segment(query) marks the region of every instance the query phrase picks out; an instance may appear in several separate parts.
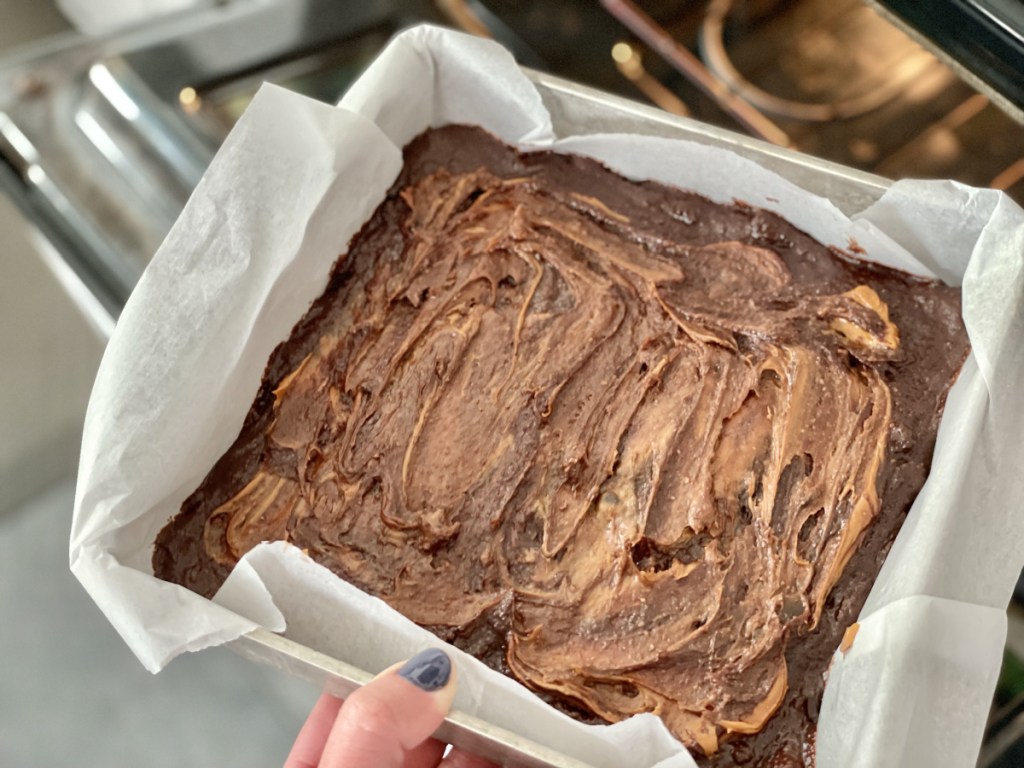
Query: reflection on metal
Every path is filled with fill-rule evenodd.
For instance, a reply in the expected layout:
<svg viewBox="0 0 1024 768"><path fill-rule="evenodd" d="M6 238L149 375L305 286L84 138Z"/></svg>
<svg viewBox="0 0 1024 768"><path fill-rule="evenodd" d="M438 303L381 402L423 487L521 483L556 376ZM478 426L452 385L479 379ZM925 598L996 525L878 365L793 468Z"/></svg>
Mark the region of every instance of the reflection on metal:
<svg viewBox="0 0 1024 768"><path fill-rule="evenodd" d="M111 251L90 221L83 217L43 167L40 155L35 146L5 113L0 113L0 191L14 192L13 199L36 225L41 253L57 277L93 324L104 333L109 329L124 300L112 295L109 280L132 280L129 267ZM54 241L64 246L58 258ZM71 241L77 246L71 250L66 249ZM97 266L104 275L97 277ZM85 265L86 257L92 261Z"/></svg>
<svg viewBox="0 0 1024 768"><path fill-rule="evenodd" d="M202 108L202 100L197 93L195 88L186 85L179 93L179 102L186 113L191 114L197 113Z"/></svg>
<svg viewBox="0 0 1024 768"><path fill-rule="evenodd" d="M5 113L0 113L0 160L5 161L24 180L28 179L29 170L39 159L36 149L24 134Z"/></svg>
<svg viewBox="0 0 1024 768"><path fill-rule="evenodd" d="M889 155L880 165L884 174L886 167L906 164L916 156L928 154L939 157L955 157L960 151L954 131L976 116L989 105L988 97L977 93L959 105L912 140Z"/></svg>
<svg viewBox="0 0 1024 768"><path fill-rule="evenodd" d="M29 237L35 247L36 251L69 297L79 309L90 326L105 343L110 338L116 325L116 312L104 304L94 291L70 265L49 239L36 229L32 228L29 233Z"/></svg>
<svg viewBox="0 0 1024 768"><path fill-rule="evenodd" d="M646 71L639 53L634 47L625 42L619 42L612 48L611 55L619 71L656 105L665 110L674 114L685 116L689 115L690 111L683 100Z"/></svg>
<svg viewBox="0 0 1024 768"><path fill-rule="evenodd" d="M819 122L855 117L877 109L899 95L909 83L918 77L931 62L931 57L923 53L913 58L910 66L901 66L895 77L888 77L870 85L859 95L821 103L798 102L771 94L748 81L733 65L725 46L725 24L736 0L711 0L701 27L701 49L710 70L736 94L759 109L781 117L802 121ZM845 55L845 51L837 50L835 55Z"/></svg>
<svg viewBox="0 0 1024 768"><path fill-rule="evenodd" d="M80 111L75 116L75 123L83 133L104 157L112 164L119 167L126 164L126 158L118 145L98 122L90 112Z"/></svg>
<svg viewBox="0 0 1024 768"><path fill-rule="evenodd" d="M992 179L989 185L993 189L1005 190L1024 179L1024 158L1021 158Z"/></svg>
<svg viewBox="0 0 1024 768"><path fill-rule="evenodd" d="M459 27L465 31L478 36L488 38L492 37L491 31L481 18L476 10L472 8L466 0L436 0L438 8L443 12Z"/></svg>
<svg viewBox="0 0 1024 768"><path fill-rule="evenodd" d="M783 130L753 107L730 91L726 84L717 78L687 49L669 34L631 0L601 0L601 4L644 42L654 50L691 82L716 101L723 110L754 136L781 146L790 146L790 139Z"/></svg>
<svg viewBox="0 0 1024 768"><path fill-rule="evenodd" d="M223 89L237 84L247 101L261 82L298 60L327 59L336 66L341 55L345 82L334 82L331 71L311 73L309 79L329 90L307 94L334 102L350 81L396 29L423 18L420 0L359 3L339 15L334 0L293 0L287 3L232 3L170 18L164 22L96 38L69 35L0 62L0 186L63 254L70 265L116 314L197 183L231 124L217 124L211 134L204 129ZM354 52L355 40L367 43Z"/></svg>
<svg viewBox="0 0 1024 768"><path fill-rule="evenodd" d="M135 121L140 117L140 110L134 100L114 77L106 64L101 63L91 66L88 76L93 85L106 99L126 120Z"/></svg>
<svg viewBox="0 0 1024 768"><path fill-rule="evenodd" d="M26 176L28 181L41 188L48 183L48 178L46 173L39 165L33 165L28 168Z"/></svg>

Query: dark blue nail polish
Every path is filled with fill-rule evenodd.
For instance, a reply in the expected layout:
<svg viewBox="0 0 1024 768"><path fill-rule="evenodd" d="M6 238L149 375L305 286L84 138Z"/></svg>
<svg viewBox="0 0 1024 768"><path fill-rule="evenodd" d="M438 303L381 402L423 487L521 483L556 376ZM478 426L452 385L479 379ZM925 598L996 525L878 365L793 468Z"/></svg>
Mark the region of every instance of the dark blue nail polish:
<svg viewBox="0 0 1024 768"><path fill-rule="evenodd" d="M425 691L432 692L444 687L447 683L451 674L451 662L448 656L442 651L438 649L427 649L417 654L406 662L398 671L399 675Z"/></svg>

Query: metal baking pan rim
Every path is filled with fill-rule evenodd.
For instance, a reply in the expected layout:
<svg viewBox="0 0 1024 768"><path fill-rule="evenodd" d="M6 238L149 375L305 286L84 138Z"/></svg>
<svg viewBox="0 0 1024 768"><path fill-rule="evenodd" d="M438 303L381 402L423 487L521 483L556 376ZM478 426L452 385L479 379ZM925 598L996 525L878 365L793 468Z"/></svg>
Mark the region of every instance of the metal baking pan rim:
<svg viewBox="0 0 1024 768"><path fill-rule="evenodd" d="M618 125L625 121L632 122L638 133L676 138L726 148L775 172L803 189L831 200L845 215L853 216L881 197L892 184L890 179L748 136L728 129L669 113L655 107L569 81L563 78L524 68L524 72L537 88L552 117L556 135L596 133L593 127L574 121L581 113L592 112L598 118L616 114L619 118Z"/></svg>
<svg viewBox="0 0 1024 768"><path fill-rule="evenodd" d="M879 198L892 183L886 179L722 129L550 75L524 68L524 72L536 86L551 114L557 135L594 133L594 125L587 120L588 115L614 118L620 130L678 138L729 148L741 155L760 163L810 192L820 194L822 189L845 214L854 214ZM320 686L332 694L343 698L373 678L371 673L264 629L256 629L228 643L227 647L247 659L263 663ZM458 710L452 710L434 737L502 764L524 768L594 768L593 766Z"/></svg>
<svg viewBox="0 0 1024 768"><path fill-rule="evenodd" d="M288 674L318 685L331 694L343 699L373 678L372 674L265 629L256 629L228 643L227 647L244 658L270 665ZM518 768L594 768L591 764L572 758L491 723L458 710L452 710L433 737L505 765L512 765Z"/></svg>

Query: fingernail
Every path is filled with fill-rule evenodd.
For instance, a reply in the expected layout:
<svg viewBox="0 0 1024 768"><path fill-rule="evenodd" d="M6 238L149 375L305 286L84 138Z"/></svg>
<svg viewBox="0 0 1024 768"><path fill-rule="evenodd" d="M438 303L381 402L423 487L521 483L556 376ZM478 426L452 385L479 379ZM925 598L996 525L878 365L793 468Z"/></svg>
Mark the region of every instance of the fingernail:
<svg viewBox="0 0 1024 768"><path fill-rule="evenodd" d="M398 675L425 691L432 692L443 688L450 679L452 668L450 659L444 652L438 649L427 649L417 654L406 662L398 671Z"/></svg>

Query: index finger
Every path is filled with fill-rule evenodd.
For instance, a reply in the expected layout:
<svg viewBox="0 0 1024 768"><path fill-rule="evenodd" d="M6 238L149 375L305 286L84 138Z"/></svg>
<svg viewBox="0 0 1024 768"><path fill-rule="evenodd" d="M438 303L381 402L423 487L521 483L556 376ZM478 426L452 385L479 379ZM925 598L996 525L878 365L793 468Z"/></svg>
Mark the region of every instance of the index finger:
<svg viewBox="0 0 1024 768"><path fill-rule="evenodd" d="M300 731L283 767L286 768L315 768L319 765L324 748L332 727L342 706L342 701L324 692L317 701Z"/></svg>
<svg viewBox="0 0 1024 768"><path fill-rule="evenodd" d="M408 753L424 743L440 725L451 706L455 691L455 672L447 655L439 650L431 649L419 653L403 665L391 668L348 697L336 719L320 759L322 768L402 768Z"/></svg>

